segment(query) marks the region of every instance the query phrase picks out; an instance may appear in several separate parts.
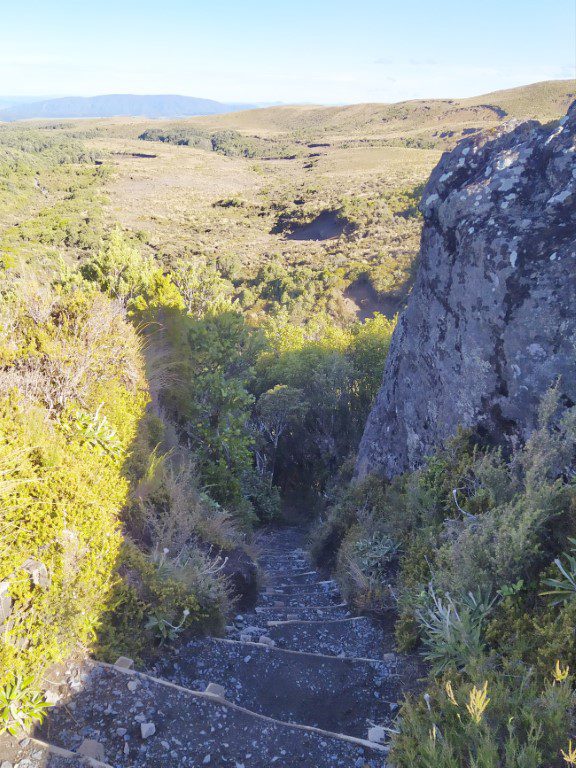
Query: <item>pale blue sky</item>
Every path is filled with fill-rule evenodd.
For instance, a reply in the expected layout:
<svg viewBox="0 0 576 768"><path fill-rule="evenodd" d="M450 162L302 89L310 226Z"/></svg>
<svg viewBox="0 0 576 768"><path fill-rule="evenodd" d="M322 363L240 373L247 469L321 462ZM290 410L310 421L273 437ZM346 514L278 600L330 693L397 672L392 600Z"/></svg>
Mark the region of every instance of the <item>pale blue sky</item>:
<svg viewBox="0 0 576 768"><path fill-rule="evenodd" d="M347 0L296 0L285 2L254 0L63 0L0 1L0 95L92 95L104 93L177 93L229 101L260 102L310 102L335 103L397 100L424 97L462 97L541 80L575 77L575 0Z"/></svg>

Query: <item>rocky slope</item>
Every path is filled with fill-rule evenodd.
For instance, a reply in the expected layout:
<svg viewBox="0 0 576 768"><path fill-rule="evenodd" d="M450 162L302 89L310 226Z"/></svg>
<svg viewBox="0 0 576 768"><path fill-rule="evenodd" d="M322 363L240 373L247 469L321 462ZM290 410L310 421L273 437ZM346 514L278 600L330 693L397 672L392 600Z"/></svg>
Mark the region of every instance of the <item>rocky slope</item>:
<svg viewBox="0 0 576 768"><path fill-rule="evenodd" d="M558 379L565 404L576 402L576 103L559 123L542 127L538 122L509 125L500 130L462 141L453 151L444 155L424 190L421 207L424 218L420 262L412 296L395 332L380 391L358 451L357 476L378 473L389 477L416 467L460 426L473 427L490 440L513 442L526 436L534 426L537 403L545 390Z"/></svg>

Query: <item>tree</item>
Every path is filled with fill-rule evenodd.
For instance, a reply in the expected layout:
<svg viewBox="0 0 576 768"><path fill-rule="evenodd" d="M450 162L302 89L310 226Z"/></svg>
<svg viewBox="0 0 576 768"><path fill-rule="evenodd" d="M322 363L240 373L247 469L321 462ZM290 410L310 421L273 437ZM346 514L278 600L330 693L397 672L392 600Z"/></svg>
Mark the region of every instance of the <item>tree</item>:
<svg viewBox="0 0 576 768"><path fill-rule="evenodd" d="M258 432L263 435L267 443L263 451L256 450L257 467L262 475L269 474L270 486L273 481L279 440L294 421L302 420L307 411L303 390L285 385L276 385L276 386L262 394L258 400L255 408L254 421ZM267 454L271 448L271 457Z"/></svg>
<svg viewBox="0 0 576 768"><path fill-rule="evenodd" d="M174 279L182 297L188 314L197 319L203 318L209 310L226 306L232 308L230 297L234 288L229 281L222 278L219 271L214 266L198 261L192 261L180 260L177 266Z"/></svg>

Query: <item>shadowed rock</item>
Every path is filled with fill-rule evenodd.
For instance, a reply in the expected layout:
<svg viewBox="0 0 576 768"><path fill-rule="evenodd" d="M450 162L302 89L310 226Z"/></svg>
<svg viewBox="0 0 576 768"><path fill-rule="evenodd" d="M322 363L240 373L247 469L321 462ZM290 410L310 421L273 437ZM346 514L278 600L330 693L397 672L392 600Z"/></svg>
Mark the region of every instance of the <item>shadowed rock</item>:
<svg viewBox="0 0 576 768"><path fill-rule="evenodd" d="M511 446L533 430L539 401L545 391L559 379L562 402L568 406L576 402L576 103L559 123L551 127L529 122L462 141L453 151L444 155L424 190L421 207L424 218L420 262L413 292L396 330L385 369L383 384L369 418L359 450L357 476L377 473L389 477L415 468L461 426L475 428L486 440Z"/></svg>

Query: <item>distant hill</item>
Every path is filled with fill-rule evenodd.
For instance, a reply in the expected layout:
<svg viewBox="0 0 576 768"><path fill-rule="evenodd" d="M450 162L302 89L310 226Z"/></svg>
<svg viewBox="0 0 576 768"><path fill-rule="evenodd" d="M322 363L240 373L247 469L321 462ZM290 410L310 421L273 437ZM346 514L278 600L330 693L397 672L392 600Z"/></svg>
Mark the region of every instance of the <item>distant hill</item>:
<svg viewBox="0 0 576 768"><path fill-rule="evenodd" d="M213 117L201 117L193 122L215 129L230 128L247 133L257 133L264 136L275 136L292 130L306 130L325 135L328 142L336 137L355 138L360 133L365 136L422 140L435 145L443 134L460 135L464 132L486 128L510 119L537 119L544 122L559 118L576 98L576 83L572 80L557 80L537 83L469 98L426 99L392 103L369 103L329 107L317 105L303 105L283 106L242 112L238 114Z"/></svg>
<svg viewBox="0 0 576 768"><path fill-rule="evenodd" d="M20 106L25 104L27 105L35 102L46 101L48 97L22 96L9 96L0 94L0 110L4 110L10 108Z"/></svg>
<svg viewBox="0 0 576 768"><path fill-rule="evenodd" d="M243 104L229 104L207 99L175 95L145 95L113 94L91 97L66 97L13 105L8 108L0 109L0 121L10 121L39 118L47 119L54 118L99 118L123 116L158 118L171 118L204 115L212 115L249 109L255 105Z"/></svg>

